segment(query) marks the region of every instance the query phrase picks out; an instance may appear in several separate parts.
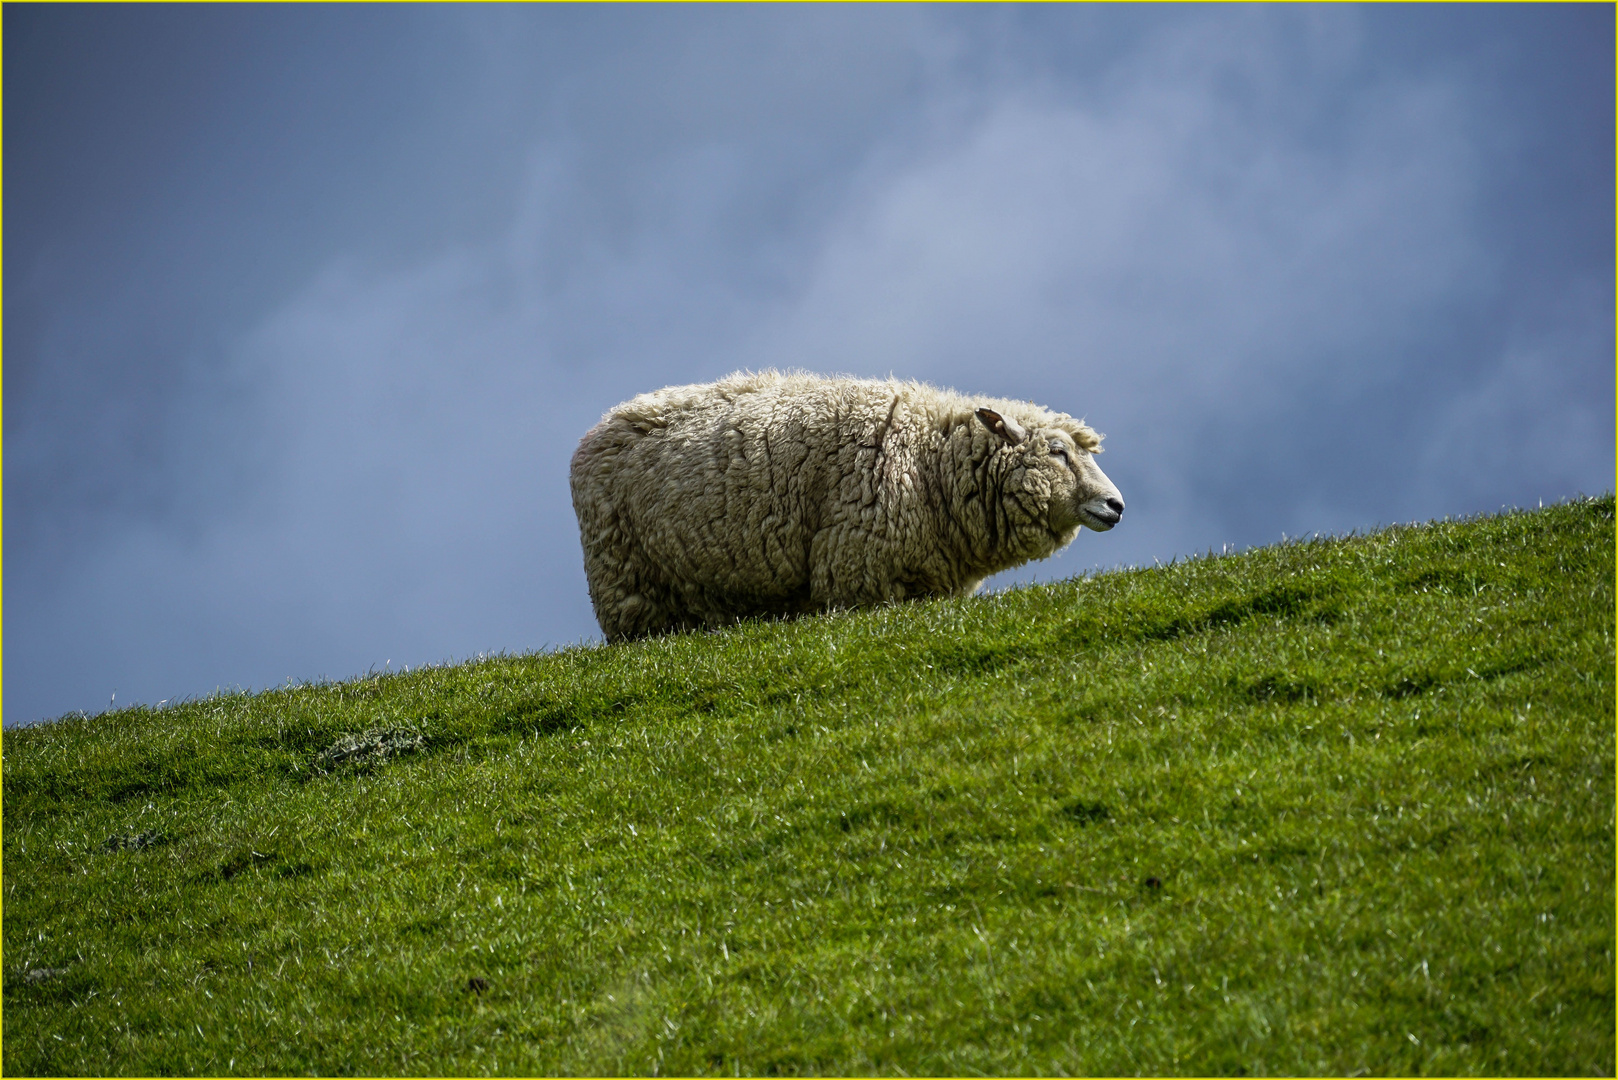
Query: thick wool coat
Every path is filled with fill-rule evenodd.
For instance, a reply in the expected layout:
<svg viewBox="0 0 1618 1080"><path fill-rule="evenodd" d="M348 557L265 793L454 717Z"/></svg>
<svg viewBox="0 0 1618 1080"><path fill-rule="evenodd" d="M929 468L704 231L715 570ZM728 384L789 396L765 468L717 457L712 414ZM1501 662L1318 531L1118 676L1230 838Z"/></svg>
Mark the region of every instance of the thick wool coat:
<svg viewBox="0 0 1618 1080"><path fill-rule="evenodd" d="M965 396L916 382L847 379L767 371L732 375L715 383L665 388L620 404L584 436L573 458L570 477L593 607L608 641L725 623L750 616L795 614L918 597L969 594L990 574L1051 554L1071 541L1081 525L1110 529L1124 505L1092 459L1101 437L1079 421L1028 403Z"/></svg>

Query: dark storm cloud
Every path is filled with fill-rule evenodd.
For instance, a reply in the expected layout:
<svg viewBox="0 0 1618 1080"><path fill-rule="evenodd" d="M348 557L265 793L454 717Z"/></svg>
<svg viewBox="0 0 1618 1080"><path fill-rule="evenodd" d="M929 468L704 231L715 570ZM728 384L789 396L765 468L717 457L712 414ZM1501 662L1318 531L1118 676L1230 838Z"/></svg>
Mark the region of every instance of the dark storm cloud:
<svg viewBox="0 0 1618 1080"><path fill-rule="evenodd" d="M411 153L422 128L453 145L452 126L435 116L419 39L427 30L415 8L380 19L338 8L56 6L6 10L6 418L8 503L17 509L6 538L36 558L72 552L129 517L200 526L217 504L241 493L247 461L221 460L249 455L239 426L255 388L222 363L229 341L307 279L311 266L356 248L377 259L445 239L409 210L426 203L440 216L474 219L493 193L473 175L448 177L442 163L456 148L442 144L433 156ZM204 459L220 468L197 472Z"/></svg>
<svg viewBox="0 0 1618 1080"><path fill-rule="evenodd" d="M634 392L768 364L926 379L1082 413L1110 436L1104 465L1130 500L1128 528L1081 540L1061 559L1008 581L1328 530L1557 498L1612 484L1611 74L1609 9L805 8L6 8L7 722L120 703L593 638L566 481L567 455L599 412Z"/></svg>

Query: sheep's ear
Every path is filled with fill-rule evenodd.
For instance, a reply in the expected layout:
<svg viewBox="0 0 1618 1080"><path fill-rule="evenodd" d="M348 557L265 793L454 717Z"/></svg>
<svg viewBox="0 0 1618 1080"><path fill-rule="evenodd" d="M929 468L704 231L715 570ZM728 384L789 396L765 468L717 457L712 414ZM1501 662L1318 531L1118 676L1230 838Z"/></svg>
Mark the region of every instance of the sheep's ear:
<svg viewBox="0 0 1618 1080"><path fill-rule="evenodd" d="M1026 431L1013 419L1002 416L993 410L985 407L976 410L976 415L992 430L1006 438L1013 445L1019 444L1026 439Z"/></svg>

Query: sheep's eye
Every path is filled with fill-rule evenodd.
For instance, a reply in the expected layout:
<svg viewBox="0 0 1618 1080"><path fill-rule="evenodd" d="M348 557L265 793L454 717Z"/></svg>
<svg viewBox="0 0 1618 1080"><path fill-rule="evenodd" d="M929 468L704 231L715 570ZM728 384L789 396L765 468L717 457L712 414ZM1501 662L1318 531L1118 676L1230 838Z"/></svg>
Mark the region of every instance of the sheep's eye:
<svg viewBox="0 0 1618 1080"><path fill-rule="evenodd" d="M1052 456L1058 457L1065 461L1070 460L1065 448L1058 444L1054 443L1050 445L1050 452Z"/></svg>

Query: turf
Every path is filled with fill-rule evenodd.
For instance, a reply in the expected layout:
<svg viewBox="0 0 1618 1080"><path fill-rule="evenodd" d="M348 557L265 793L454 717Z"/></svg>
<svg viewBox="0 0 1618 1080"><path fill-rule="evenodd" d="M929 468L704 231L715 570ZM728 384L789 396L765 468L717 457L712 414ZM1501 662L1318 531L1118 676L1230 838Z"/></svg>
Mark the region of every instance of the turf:
<svg viewBox="0 0 1618 1080"><path fill-rule="evenodd" d="M10 1074L1001 1074L1614 1074L1614 502L1610 496L1525 512L1302 542L964 599L521 656L54 721L4 735L3 1071Z"/></svg>

